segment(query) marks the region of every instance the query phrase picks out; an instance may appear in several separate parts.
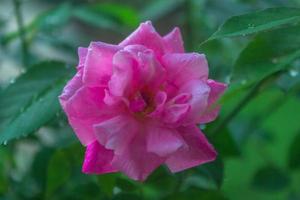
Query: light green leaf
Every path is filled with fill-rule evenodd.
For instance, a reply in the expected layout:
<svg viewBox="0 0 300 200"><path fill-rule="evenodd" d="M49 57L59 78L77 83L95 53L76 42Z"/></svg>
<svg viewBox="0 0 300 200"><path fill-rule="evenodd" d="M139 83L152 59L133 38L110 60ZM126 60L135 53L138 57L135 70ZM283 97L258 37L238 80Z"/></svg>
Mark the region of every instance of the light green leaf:
<svg viewBox="0 0 300 200"><path fill-rule="evenodd" d="M271 32L267 32L259 34L254 38L240 54L233 68L232 81L237 82L244 84L248 82L257 81L275 72L282 70L286 70L290 65L293 61L300 57L300 49L299 51L300 43L300 26L295 26L293 27L283 28L275 30Z"/></svg>
<svg viewBox="0 0 300 200"><path fill-rule="evenodd" d="M295 23L300 21L300 9L294 8L288 8L283 7L279 8L269 8L261 11L253 12L246 14L232 17L225 22L208 40L210 40L227 37L242 36L259 32L267 30L278 27L283 25Z"/></svg>
<svg viewBox="0 0 300 200"><path fill-rule="evenodd" d="M65 66L64 63L52 61L39 63L28 69L28 71L19 77L14 83L7 87L4 91L0 93L0 143L4 143L12 139L24 136L34 131L50 120L61 109L58 101L58 97L66 81L66 77L69 77L72 71Z"/></svg>

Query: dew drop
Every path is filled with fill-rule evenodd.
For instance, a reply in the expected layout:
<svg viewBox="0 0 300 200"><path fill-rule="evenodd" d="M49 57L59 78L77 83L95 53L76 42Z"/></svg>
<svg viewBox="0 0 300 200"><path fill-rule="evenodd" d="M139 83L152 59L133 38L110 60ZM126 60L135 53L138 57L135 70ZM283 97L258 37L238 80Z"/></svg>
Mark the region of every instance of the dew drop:
<svg viewBox="0 0 300 200"><path fill-rule="evenodd" d="M246 81L245 79L241 81L241 84L244 85L247 83L247 79Z"/></svg>
<svg viewBox="0 0 300 200"><path fill-rule="evenodd" d="M3 145L7 145L8 141L6 139L3 143Z"/></svg>
<svg viewBox="0 0 300 200"><path fill-rule="evenodd" d="M272 61L272 63L276 64L277 62L278 64L278 59L277 58L273 58Z"/></svg>
<svg viewBox="0 0 300 200"><path fill-rule="evenodd" d="M292 77L296 77L297 76L299 72L297 70L293 69L292 69L290 70L289 71L289 75Z"/></svg>

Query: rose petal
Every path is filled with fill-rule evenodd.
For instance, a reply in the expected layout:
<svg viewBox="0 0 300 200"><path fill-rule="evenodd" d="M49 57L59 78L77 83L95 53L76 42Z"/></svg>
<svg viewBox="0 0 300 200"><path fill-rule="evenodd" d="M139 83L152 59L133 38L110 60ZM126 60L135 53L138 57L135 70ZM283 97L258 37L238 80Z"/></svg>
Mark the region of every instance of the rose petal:
<svg viewBox="0 0 300 200"><path fill-rule="evenodd" d="M182 38L181 34L180 29L176 27L168 34L163 37L164 45L166 54L167 53L184 53L184 47Z"/></svg>
<svg viewBox="0 0 300 200"><path fill-rule="evenodd" d="M166 161L167 166L172 172L176 172L200 165L201 164L212 161L216 158L216 152L211 145L210 145L200 129L193 125L194 126L181 127L177 129L181 134L187 145L187 148L181 148L176 152L169 157Z"/></svg>
<svg viewBox="0 0 300 200"><path fill-rule="evenodd" d="M137 45L135 44L143 45L148 48L153 50L157 57L163 56L162 55L164 50L163 49L163 42L161 36L157 33L155 29L152 25L150 21L148 21L144 23L141 23L139 27L130 35L123 41L118 45L124 47L130 45Z"/></svg>
<svg viewBox="0 0 300 200"><path fill-rule="evenodd" d="M82 169L83 172L89 174L102 174L106 173L117 172L118 170L114 168L111 164L114 154L112 150L108 150L104 148L101 144L98 143L98 141L95 141L88 145L86 149L84 161Z"/></svg>
<svg viewBox="0 0 300 200"><path fill-rule="evenodd" d="M153 127L149 127L147 135L147 151L150 152L154 153L161 157L164 157L169 155L173 153L178 150L178 149L184 145L184 142L180 135L179 135L175 129L172 129L160 127L159 127L155 125Z"/></svg>
<svg viewBox="0 0 300 200"><path fill-rule="evenodd" d="M191 94L191 97L187 104L191 105L190 106L190 109L183 120L182 124L192 124L199 123L202 113L206 110L208 98L210 90L210 89L206 83L200 80L193 80L186 83L180 88L179 93L186 93Z"/></svg>
<svg viewBox="0 0 300 200"><path fill-rule="evenodd" d="M146 142L144 134L141 132L136 135L136 137L131 141L132 142L125 147L127 147L123 153L119 155L115 155L114 159L113 157L112 165L124 173L131 178L135 180L143 181L147 178L149 174L161 164L166 160L162 158L153 153L151 153L147 152L146 146Z"/></svg>
<svg viewBox="0 0 300 200"><path fill-rule="evenodd" d="M87 86L105 86L107 83L112 73L112 60L114 55L117 51L121 49L119 46L115 45L108 44L100 42L91 42L91 43L88 49L84 66L83 81Z"/></svg>
<svg viewBox="0 0 300 200"><path fill-rule="evenodd" d="M81 87L65 104L64 109L68 117L70 123L80 141L85 145L86 145L95 140L95 137L93 133L93 125L111 117L113 114L113 112L119 112L113 109L109 109L103 102L104 93L103 88L91 88Z"/></svg>
<svg viewBox="0 0 300 200"><path fill-rule="evenodd" d="M174 53L172 54L165 54L162 58L162 62L165 67L167 70L168 74L167 78L168 80L173 82L175 85L179 86L191 80L196 79L200 79L206 81L208 76L208 65L205 57L203 54L191 53Z"/></svg>
<svg viewBox="0 0 300 200"><path fill-rule="evenodd" d="M210 87L210 91L208 99L208 103L206 111L203 114L200 119L200 123L207 123L212 121L215 120L219 113L220 107L219 105L216 105L216 103L219 98L224 92L227 87L226 84L214 81L209 79L207 82L208 86Z"/></svg>
<svg viewBox="0 0 300 200"><path fill-rule="evenodd" d="M110 149L114 150L115 154L121 154L131 141L133 137L137 134L138 128L139 128L137 123L132 117L125 115L121 115L102 122L98 124L94 125L95 134L100 144L102 144L106 149Z"/></svg>

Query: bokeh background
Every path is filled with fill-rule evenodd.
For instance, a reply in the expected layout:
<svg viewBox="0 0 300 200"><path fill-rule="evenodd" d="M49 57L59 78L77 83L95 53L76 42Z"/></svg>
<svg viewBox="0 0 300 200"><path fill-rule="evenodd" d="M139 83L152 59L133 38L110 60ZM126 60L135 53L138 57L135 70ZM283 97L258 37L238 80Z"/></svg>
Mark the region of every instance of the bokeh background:
<svg viewBox="0 0 300 200"><path fill-rule="evenodd" d="M0 0L0 142L0 199L129 199L165 199L180 200L187 199L216 200L220 199L247 200L300 200L300 53L300 29L298 25L300 0L124 0L105 1L87 0ZM145 20L151 20L159 33L165 34L176 26L181 28L187 51L196 51L206 54L210 68L210 77L229 84L229 89L221 100L222 108L220 116L215 122L200 126L219 152L218 160L210 163L172 175L165 167L160 167L143 183L133 181L118 173L100 176L81 174L84 149L74 135L58 105L57 98L66 79L72 76L77 62L77 50L79 46L87 47L90 41L101 41L109 43L118 43ZM296 9L283 15L295 14L288 23L261 31L255 25L270 19L271 25L275 17L280 18L283 14L277 11L267 15L261 15L254 12L258 10L275 7L288 7ZM246 19L252 23L247 24L254 34L240 33L226 36L226 31L234 31L244 24L237 16L219 38L204 43L228 18L246 13L253 13Z"/></svg>

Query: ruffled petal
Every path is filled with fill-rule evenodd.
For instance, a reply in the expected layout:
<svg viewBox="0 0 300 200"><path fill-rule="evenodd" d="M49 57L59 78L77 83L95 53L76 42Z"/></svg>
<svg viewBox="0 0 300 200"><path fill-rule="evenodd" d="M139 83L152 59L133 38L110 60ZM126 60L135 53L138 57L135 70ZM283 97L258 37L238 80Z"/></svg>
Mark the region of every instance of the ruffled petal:
<svg viewBox="0 0 300 200"><path fill-rule="evenodd" d="M166 54L167 53L184 53L184 45L181 34L180 29L176 27L168 34L163 37L163 40Z"/></svg>
<svg viewBox="0 0 300 200"><path fill-rule="evenodd" d="M191 124L199 123L201 117L203 112L205 111L207 107L207 103L210 90L210 87L204 82L200 80L193 80L186 83L180 88L179 93L179 94L183 93L185 94L186 93L191 94L190 100L189 100L187 104L189 104L190 108L188 112L182 121L182 124L188 125Z"/></svg>
<svg viewBox="0 0 300 200"><path fill-rule="evenodd" d="M112 73L112 60L114 55L117 51L121 49L122 48L116 45L113 45L100 42L92 42L89 47L88 50L84 66L83 81L87 86L105 86L109 80Z"/></svg>
<svg viewBox="0 0 300 200"><path fill-rule="evenodd" d="M154 153L161 157L164 157L169 155L175 152L176 151L186 143L184 141L175 129L171 129L157 126L154 125L153 127L149 127L147 132L147 151L150 152Z"/></svg>
<svg viewBox="0 0 300 200"><path fill-rule="evenodd" d="M77 67L78 69L82 69L80 68L84 67L85 62L88 51L88 48L79 47L78 50L79 63Z"/></svg>
<svg viewBox="0 0 300 200"><path fill-rule="evenodd" d="M181 148L176 152L169 157L166 161L167 166L172 172L176 172L200 165L201 164L212 161L216 158L217 154L213 147L209 143L200 129L193 125L194 126L182 127L177 129L181 134L187 145L187 148Z"/></svg>
<svg viewBox="0 0 300 200"><path fill-rule="evenodd" d="M128 94L131 85L133 73L133 69L136 64L136 62L128 52L120 50L122 51L120 51L114 55L113 60L113 73L109 82L108 81L108 86L111 94L115 96L122 96L127 92Z"/></svg>
<svg viewBox="0 0 300 200"><path fill-rule="evenodd" d="M190 80L196 79L200 79L206 81L208 77L208 65L205 57L204 54L192 53L174 53L172 54L165 54L162 58L162 62L168 73L167 79L172 82L176 85L179 86L189 81Z"/></svg>
<svg viewBox="0 0 300 200"><path fill-rule="evenodd" d="M163 163L165 159L160 157L153 153L147 152L145 136L141 131L126 147L127 147L123 153L119 155L115 155L114 159L113 157L112 165L122 172L124 173L131 178L135 180L144 181L154 169L156 169L159 165Z"/></svg>
<svg viewBox="0 0 300 200"><path fill-rule="evenodd" d="M66 102L75 94L78 89L82 87L83 83L82 82L82 70L79 70L75 75L67 84L64 88L61 95L59 97L60 102L63 108L64 110L65 108Z"/></svg>
<svg viewBox="0 0 300 200"><path fill-rule="evenodd" d="M94 128L96 136L100 144L101 144L107 149L109 149L114 150L115 154L121 154L124 150L128 146L132 139L137 133L139 126L138 128L138 124L132 117L125 115L121 115L116 117L115 117L95 125Z"/></svg>
<svg viewBox="0 0 300 200"><path fill-rule="evenodd" d="M207 83L210 88L210 91L208 99L208 103L206 111L203 114L200 119L200 123L207 123L212 121L215 120L219 113L220 107L220 106L216 104L219 98L224 92L227 87L227 85L223 83L217 82L213 80L208 80Z"/></svg>
<svg viewBox="0 0 300 200"><path fill-rule="evenodd" d="M64 109L68 117L70 123L80 141L85 145L86 145L95 140L95 136L93 132L93 125L113 116L113 112L118 112L118 110L110 109L106 106L103 102L104 93L103 88L89 88L83 87L76 91L76 92L65 104Z"/></svg>
<svg viewBox="0 0 300 200"><path fill-rule="evenodd" d="M82 172L89 174L102 174L106 173L117 172L118 170L114 168L111 164L114 154L112 150L108 150L104 148L101 144L98 143L98 141L93 142L87 146L85 154L84 162L83 163Z"/></svg>
<svg viewBox="0 0 300 200"><path fill-rule="evenodd" d="M163 55L164 52L163 45L162 37L157 33L155 29L152 25L150 21L148 21L144 23L141 23L139 27L123 41L119 44L120 46L124 47L128 45L138 45L136 44L142 45L148 48L153 50L155 54L159 57Z"/></svg>

